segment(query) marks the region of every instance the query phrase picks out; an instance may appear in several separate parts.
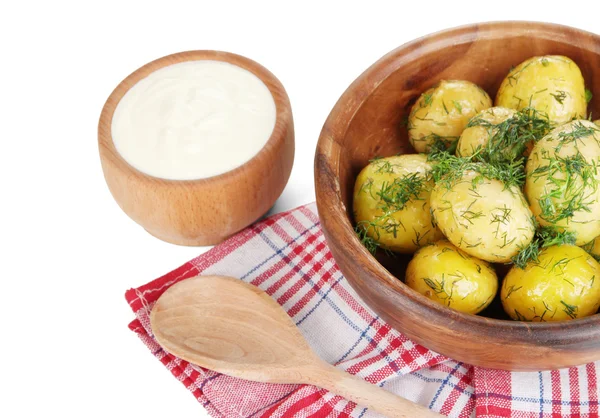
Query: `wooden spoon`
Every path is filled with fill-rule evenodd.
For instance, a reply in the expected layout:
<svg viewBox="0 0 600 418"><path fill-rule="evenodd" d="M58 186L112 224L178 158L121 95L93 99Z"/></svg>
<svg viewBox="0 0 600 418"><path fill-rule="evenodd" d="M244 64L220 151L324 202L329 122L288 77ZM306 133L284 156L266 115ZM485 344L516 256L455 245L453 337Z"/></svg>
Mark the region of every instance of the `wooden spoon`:
<svg viewBox="0 0 600 418"><path fill-rule="evenodd" d="M334 367L321 360L311 349L291 319L278 303L258 288L233 278L218 276L197 276L173 285L157 301L150 315L152 330L159 344L167 351L189 362L226 375L259 382L295 384L308 384L321 387L387 416L408 418L423 417L441 417L437 413L400 397Z"/></svg>

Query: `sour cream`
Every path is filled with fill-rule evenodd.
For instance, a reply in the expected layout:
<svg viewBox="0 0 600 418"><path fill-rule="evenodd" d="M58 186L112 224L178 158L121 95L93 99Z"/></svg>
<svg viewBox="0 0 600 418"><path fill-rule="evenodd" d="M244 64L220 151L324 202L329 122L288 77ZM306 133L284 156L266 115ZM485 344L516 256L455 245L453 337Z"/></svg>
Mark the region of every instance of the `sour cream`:
<svg viewBox="0 0 600 418"><path fill-rule="evenodd" d="M266 85L254 74L238 66L225 62L209 60L196 60L170 65L157 70L135 84L123 97L118 104L113 115L111 130L113 141L118 152L128 163L140 171L155 177L174 180L185 180L200 179L219 175L243 165L258 153L265 145L272 133L276 118L276 107L274 99Z"/></svg>

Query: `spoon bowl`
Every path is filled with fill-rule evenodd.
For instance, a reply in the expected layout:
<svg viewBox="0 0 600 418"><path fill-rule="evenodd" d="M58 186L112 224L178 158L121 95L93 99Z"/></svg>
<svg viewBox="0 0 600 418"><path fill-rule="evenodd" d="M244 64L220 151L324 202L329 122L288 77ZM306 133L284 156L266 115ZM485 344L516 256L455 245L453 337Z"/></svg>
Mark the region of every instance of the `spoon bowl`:
<svg viewBox="0 0 600 418"><path fill-rule="evenodd" d="M260 382L289 383L290 379L289 372L299 367L303 367L317 359L291 319L273 299L260 289L233 278L217 276L200 276L183 281L167 290L157 302L150 316L153 332L156 339L170 353L206 368ZM274 365L280 366L265 374L265 368ZM244 376L239 375L241 366Z"/></svg>
<svg viewBox="0 0 600 418"><path fill-rule="evenodd" d="M230 277L218 276L198 276L178 283L169 288L156 302L150 316L152 331L159 344L167 351L191 363L231 376L265 383L310 384L321 387L390 417L404 418L427 417L439 417L440 415L325 363L314 353L294 323L280 305L259 288Z"/></svg>

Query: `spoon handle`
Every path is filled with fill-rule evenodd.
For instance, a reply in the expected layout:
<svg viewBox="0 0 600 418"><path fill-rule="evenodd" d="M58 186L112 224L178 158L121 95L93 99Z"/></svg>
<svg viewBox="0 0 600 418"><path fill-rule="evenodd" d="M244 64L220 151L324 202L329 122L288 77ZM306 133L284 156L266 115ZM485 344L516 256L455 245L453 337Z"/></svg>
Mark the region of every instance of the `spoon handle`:
<svg viewBox="0 0 600 418"><path fill-rule="evenodd" d="M360 405L365 406L379 413L391 418L438 418L443 416L427 408L400 397L384 389L323 362L314 373L310 373L309 383L323 388L343 397Z"/></svg>

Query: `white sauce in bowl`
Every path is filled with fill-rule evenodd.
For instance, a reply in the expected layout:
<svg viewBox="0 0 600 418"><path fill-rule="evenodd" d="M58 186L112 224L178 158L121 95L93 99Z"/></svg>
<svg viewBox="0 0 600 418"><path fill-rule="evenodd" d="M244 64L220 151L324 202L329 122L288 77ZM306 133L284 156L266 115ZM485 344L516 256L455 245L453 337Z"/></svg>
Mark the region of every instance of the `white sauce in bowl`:
<svg viewBox="0 0 600 418"><path fill-rule="evenodd" d="M175 180L190 180L211 177L230 171L246 163L262 149L270 137L276 122L276 107L274 99L265 84L254 74L238 66L224 62L209 60L198 60L174 64L157 70L135 84L121 99L114 112L111 129L113 141L118 152L128 163L143 173L156 177Z"/></svg>

